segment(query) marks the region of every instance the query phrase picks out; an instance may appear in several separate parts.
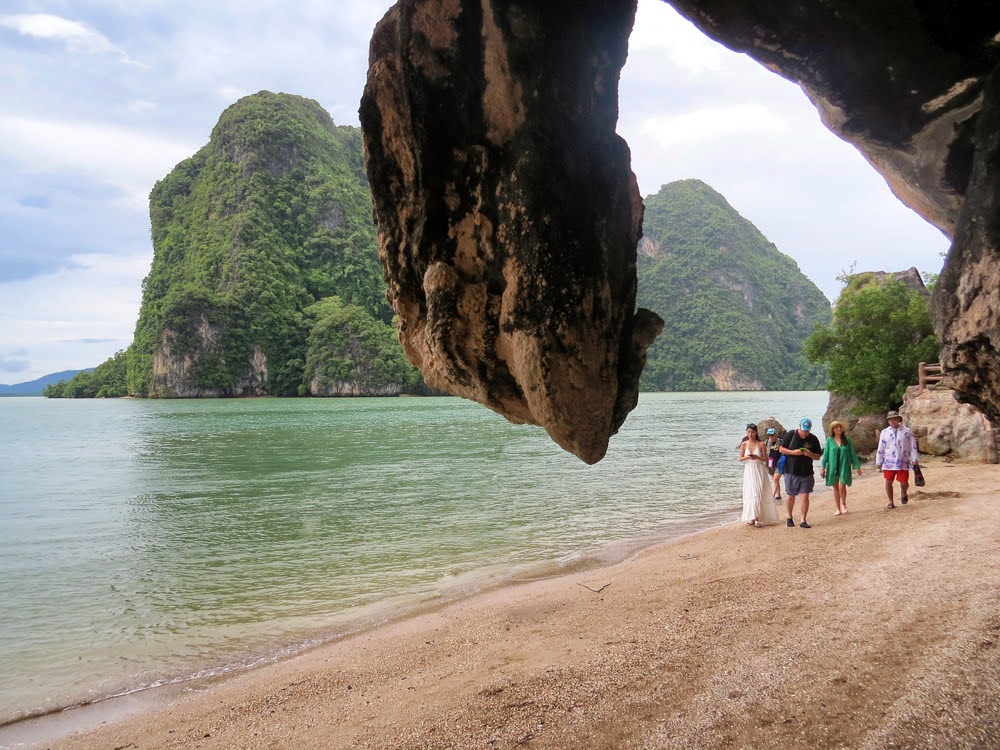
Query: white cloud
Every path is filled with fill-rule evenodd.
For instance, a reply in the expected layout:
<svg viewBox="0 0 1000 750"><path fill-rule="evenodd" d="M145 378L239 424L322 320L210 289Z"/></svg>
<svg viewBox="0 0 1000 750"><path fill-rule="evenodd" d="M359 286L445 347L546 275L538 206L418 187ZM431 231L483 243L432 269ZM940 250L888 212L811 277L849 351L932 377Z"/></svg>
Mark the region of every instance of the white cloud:
<svg viewBox="0 0 1000 750"><path fill-rule="evenodd" d="M55 273L12 282L0 283L0 339L6 349L17 348L21 359L30 361L30 367L24 370L22 380L30 380L52 372L95 366L131 342L141 298L141 282L149 269L151 258L148 253L123 257L92 254L71 257L73 266L63 268ZM87 343L87 339L105 339L98 343Z"/></svg>
<svg viewBox="0 0 1000 750"><path fill-rule="evenodd" d="M0 15L0 25L14 30L22 35L42 39L62 41L71 53L96 54L112 53L118 55L123 62L135 65L141 65L99 32L82 23L49 14Z"/></svg>
<svg viewBox="0 0 1000 750"><path fill-rule="evenodd" d="M660 148L667 148L700 144L734 136L763 135L769 137L779 136L790 131L790 124L776 112L762 104L752 103L716 106L680 113L665 113L647 118L640 123L639 130L642 135L647 137Z"/></svg>
<svg viewBox="0 0 1000 750"><path fill-rule="evenodd" d="M0 159L18 165L22 172L84 175L99 184L113 185L125 193L124 206L145 212L149 192L155 182L166 174L179 162L194 153L196 146L178 143L147 132L103 124L38 119L0 115Z"/></svg>
<svg viewBox="0 0 1000 750"><path fill-rule="evenodd" d="M632 35L629 40L629 56L639 53L654 51L675 67L693 74L709 74L727 66L729 57L732 53L704 36L691 22L681 16L664 1L639 3Z"/></svg>
<svg viewBox="0 0 1000 750"><path fill-rule="evenodd" d="M217 91L218 96L227 104L232 103L252 93L236 86L224 85L218 88Z"/></svg>
<svg viewBox="0 0 1000 750"><path fill-rule="evenodd" d="M156 110L158 106L156 102L143 99L137 99L130 102L126 106L126 111L133 113L142 113Z"/></svg>

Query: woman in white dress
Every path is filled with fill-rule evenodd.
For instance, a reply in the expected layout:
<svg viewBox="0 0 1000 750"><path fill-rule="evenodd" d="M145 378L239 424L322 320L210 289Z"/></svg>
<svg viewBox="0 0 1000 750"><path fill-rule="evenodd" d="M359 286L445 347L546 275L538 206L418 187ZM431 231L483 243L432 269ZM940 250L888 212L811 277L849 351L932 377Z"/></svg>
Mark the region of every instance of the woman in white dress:
<svg viewBox="0 0 1000 750"><path fill-rule="evenodd" d="M757 424L747 424L747 438L740 446L740 460L744 463L743 494L743 509L741 520L749 525L760 526L778 523L778 516L770 495L770 484L766 469L767 455L766 445L759 439Z"/></svg>

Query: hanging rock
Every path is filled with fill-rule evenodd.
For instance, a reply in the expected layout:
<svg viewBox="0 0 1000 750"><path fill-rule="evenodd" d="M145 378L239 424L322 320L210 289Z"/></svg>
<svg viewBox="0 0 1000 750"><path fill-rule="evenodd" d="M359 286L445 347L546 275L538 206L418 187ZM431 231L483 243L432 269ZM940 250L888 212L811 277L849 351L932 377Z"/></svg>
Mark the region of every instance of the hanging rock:
<svg viewBox="0 0 1000 750"><path fill-rule="evenodd" d="M616 134L618 81L635 12L635 2L459 2L455 0L401 0L379 23L371 43L369 75L360 110L381 255L404 349L430 385L482 403L513 421L542 425L557 443L590 464L599 460L635 402L646 350L663 327L655 313L635 309L636 257L643 210L626 143Z"/></svg>

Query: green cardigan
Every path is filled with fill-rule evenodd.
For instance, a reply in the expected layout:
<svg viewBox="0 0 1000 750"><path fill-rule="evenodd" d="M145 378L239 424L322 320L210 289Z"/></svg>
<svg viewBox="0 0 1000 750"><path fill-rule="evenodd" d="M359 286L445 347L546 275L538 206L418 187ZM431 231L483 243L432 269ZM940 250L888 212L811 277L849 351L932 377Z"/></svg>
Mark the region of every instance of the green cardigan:
<svg viewBox="0 0 1000 750"><path fill-rule="evenodd" d="M838 445L832 436L827 438L821 461L821 467L826 470L825 482L828 487L838 482L847 486L852 485L852 469L858 469L862 466L852 439L845 435L843 447Z"/></svg>

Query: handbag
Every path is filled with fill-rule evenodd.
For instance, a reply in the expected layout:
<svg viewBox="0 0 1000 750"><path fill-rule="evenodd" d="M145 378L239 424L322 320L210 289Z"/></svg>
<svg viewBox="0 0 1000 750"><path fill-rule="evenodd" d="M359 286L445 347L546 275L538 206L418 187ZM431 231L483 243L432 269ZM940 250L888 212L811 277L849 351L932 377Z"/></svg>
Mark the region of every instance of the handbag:
<svg viewBox="0 0 1000 750"><path fill-rule="evenodd" d="M918 464L913 466L914 478L914 482L916 486L921 487L925 486L925 479L922 471Z"/></svg>
<svg viewBox="0 0 1000 750"><path fill-rule="evenodd" d="M782 454L778 460L776 466L776 471L779 473L784 474L786 469L787 461L787 455Z"/></svg>

